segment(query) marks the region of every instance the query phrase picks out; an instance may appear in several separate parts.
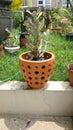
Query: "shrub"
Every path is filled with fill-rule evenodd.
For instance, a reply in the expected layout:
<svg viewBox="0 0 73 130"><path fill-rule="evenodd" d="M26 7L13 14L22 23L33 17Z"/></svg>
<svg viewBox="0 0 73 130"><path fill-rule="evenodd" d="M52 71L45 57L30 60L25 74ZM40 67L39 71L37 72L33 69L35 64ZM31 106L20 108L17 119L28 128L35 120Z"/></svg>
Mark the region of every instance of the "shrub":
<svg viewBox="0 0 73 130"><path fill-rule="evenodd" d="M20 26L21 24L21 12L17 11L13 11L13 27L16 28Z"/></svg>

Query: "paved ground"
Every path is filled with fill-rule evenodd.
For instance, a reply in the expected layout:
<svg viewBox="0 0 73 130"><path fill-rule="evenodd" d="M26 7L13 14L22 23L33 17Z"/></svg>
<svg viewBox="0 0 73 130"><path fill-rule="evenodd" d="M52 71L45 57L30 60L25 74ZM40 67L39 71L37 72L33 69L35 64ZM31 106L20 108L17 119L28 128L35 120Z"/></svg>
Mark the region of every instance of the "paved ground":
<svg viewBox="0 0 73 130"><path fill-rule="evenodd" d="M73 130L73 118L71 117L40 117L32 118L34 117L26 118L26 117L22 115L23 116L13 115L15 116L11 115L0 115L0 130Z"/></svg>

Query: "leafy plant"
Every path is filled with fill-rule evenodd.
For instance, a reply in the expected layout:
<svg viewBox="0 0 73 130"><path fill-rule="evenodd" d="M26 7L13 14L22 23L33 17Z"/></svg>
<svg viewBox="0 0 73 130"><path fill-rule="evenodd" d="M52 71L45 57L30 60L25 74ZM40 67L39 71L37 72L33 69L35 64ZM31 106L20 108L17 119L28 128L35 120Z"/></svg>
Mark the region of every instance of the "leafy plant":
<svg viewBox="0 0 73 130"><path fill-rule="evenodd" d="M16 11L14 11L12 12L13 16L13 24L14 28L20 27L21 25L20 26L21 22L21 14L18 10L18 12Z"/></svg>
<svg viewBox="0 0 73 130"><path fill-rule="evenodd" d="M40 58L38 57L43 57L43 55L47 48L47 46L49 42L48 43L49 34L49 30L45 31L43 31L44 25L44 17L42 17L43 13L42 13L41 9L37 9L39 10L31 12L29 10L27 11L30 16L31 17L27 17L29 18L24 22L24 26L26 26L26 29L29 35L28 36L28 44L25 45L30 49L28 50L30 50L34 53L31 54L30 52L29 54L32 59L34 59L38 60Z"/></svg>
<svg viewBox="0 0 73 130"><path fill-rule="evenodd" d="M72 18L73 18L72 14L68 9L64 8L54 8L52 9L47 12L44 13L46 13L45 17L46 15L46 19L50 18L48 21L48 28L49 26L49 21L51 26L50 29L60 29L60 32L65 34L71 32L72 30Z"/></svg>
<svg viewBox="0 0 73 130"><path fill-rule="evenodd" d="M9 35L7 39L3 41L5 47L6 46L10 47L17 46L18 38L18 36L17 35L13 35L13 34L7 27L5 30L8 34Z"/></svg>
<svg viewBox="0 0 73 130"><path fill-rule="evenodd" d="M22 0L13 0L13 1L10 6L11 10L15 10L19 8L21 5L22 7Z"/></svg>

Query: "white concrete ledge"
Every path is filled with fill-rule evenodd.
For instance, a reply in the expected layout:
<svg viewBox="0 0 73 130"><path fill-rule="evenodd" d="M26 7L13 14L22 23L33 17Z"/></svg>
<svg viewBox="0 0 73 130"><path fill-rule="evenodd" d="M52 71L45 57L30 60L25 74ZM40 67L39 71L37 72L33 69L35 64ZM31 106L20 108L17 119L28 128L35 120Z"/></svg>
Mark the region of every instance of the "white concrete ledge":
<svg viewBox="0 0 73 130"><path fill-rule="evenodd" d="M57 81L49 81L44 88L40 89L30 89L28 88L26 83L25 82L15 81L9 81L4 83L0 82L0 113L8 113L19 114L23 114L29 116L29 115L44 116L49 116L47 115L56 116L62 115L60 116L73 116L73 89L70 85L69 87L69 82Z"/></svg>

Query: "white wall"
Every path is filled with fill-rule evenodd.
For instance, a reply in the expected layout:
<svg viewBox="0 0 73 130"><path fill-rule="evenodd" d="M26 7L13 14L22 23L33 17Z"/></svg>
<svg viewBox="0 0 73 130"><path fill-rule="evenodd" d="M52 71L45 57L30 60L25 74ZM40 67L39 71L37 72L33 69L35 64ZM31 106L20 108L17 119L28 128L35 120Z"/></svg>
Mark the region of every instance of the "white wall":
<svg viewBox="0 0 73 130"><path fill-rule="evenodd" d="M38 116L40 115L44 116L49 115L55 116L54 115L60 116L58 115L69 116L73 116L73 88L69 86L69 82L57 82L49 81L44 88L35 90L33 89L27 89L27 87L26 83L22 82L16 82L18 81L12 82L8 81L10 82L1 85L0 88L0 113L12 113L16 114L17 113L27 115L34 115Z"/></svg>

